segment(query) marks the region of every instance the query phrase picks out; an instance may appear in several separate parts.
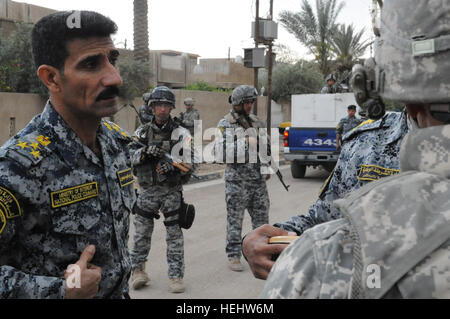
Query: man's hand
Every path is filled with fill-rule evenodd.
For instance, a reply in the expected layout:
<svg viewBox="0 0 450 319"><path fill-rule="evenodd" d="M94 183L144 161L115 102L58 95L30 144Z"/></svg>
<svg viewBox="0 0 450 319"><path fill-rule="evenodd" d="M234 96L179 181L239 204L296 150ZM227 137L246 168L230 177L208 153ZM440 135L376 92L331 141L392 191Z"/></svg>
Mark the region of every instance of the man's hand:
<svg viewBox="0 0 450 319"><path fill-rule="evenodd" d="M145 153L154 157L159 158L163 158L165 153L165 151L157 146L151 145L146 148Z"/></svg>
<svg viewBox="0 0 450 319"><path fill-rule="evenodd" d="M169 164L170 163L163 161L165 162L159 162L156 168L158 174L163 175L174 170L174 169L173 165Z"/></svg>
<svg viewBox="0 0 450 319"><path fill-rule="evenodd" d="M266 280L275 262L271 260L273 255L277 256L289 245L285 244L268 244L269 238L276 236L286 236L297 235L294 233L290 232L268 225L264 225L247 234L243 242L242 249L244 254L253 273L256 278Z"/></svg>
<svg viewBox="0 0 450 319"><path fill-rule="evenodd" d="M95 246L91 245L84 250L79 259L75 265L79 270L80 279L80 283L79 288L68 288L67 280L72 274L66 270L64 276L66 280L66 299L92 299L97 293L99 288L99 284L102 276L102 272L101 268L96 266L89 263L93 258L95 254ZM70 268L73 269L74 267L69 266L68 269Z"/></svg>

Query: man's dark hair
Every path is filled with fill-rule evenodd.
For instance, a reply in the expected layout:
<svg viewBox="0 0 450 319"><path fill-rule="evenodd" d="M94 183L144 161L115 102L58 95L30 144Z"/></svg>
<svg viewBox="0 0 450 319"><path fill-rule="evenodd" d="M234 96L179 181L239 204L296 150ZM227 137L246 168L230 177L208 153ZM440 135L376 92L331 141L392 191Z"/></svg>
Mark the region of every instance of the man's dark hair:
<svg viewBox="0 0 450 319"><path fill-rule="evenodd" d="M358 108L354 105L349 105L348 108L348 110L355 110Z"/></svg>
<svg viewBox="0 0 450 319"><path fill-rule="evenodd" d="M110 19L98 13L89 11L79 11L81 19L81 24L79 28L77 27L70 28L67 23L68 19L76 11L61 11L46 16L37 22L32 31L32 50L36 69L45 64L55 67L59 70L63 70L65 61L69 55L67 48L67 43L75 39L83 39L93 37L109 37L117 32L117 25Z"/></svg>

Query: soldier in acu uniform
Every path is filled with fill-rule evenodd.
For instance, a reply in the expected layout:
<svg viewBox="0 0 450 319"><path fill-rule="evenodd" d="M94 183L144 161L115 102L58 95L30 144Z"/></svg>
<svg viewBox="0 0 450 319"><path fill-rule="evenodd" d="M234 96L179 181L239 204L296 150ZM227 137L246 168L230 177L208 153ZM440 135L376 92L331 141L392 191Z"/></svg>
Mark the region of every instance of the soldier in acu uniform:
<svg viewBox="0 0 450 319"><path fill-rule="evenodd" d="M368 184L344 199L336 201L335 206L344 218L323 224L307 231L284 251L273 268L262 294L266 298L450 298L450 199L448 195L450 191L450 99L449 95L450 47L447 40L450 36L450 25L447 18L450 14L450 1L397 0L385 2L382 8L380 35L376 42L375 61L354 69L353 87L361 93L365 92L367 98L357 102L370 111L373 106L383 104L374 93L391 101L405 103L409 115L415 119L418 127L413 128L406 136L402 144L400 154L400 174Z"/></svg>
<svg viewBox="0 0 450 319"><path fill-rule="evenodd" d="M341 85L337 84L336 85L336 80L333 74L329 74L326 79L327 85L322 88L321 93L322 94L331 94L342 93L343 89Z"/></svg>
<svg viewBox="0 0 450 319"><path fill-rule="evenodd" d="M151 247L151 238L154 227L154 219L159 217L159 211L164 215L167 237L167 252L168 272L170 283L169 290L174 293L182 293L185 289L183 281L184 273L184 244L183 233L178 221L178 216L182 203L182 185L188 181L194 168L193 157L191 157L192 169L188 172L183 172L173 166L171 161L165 157L165 153L171 154L173 148L182 142L184 146L183 149L190 148L192 140L187 130L179 126L169 114L175 107L175 96L171 90L163 86L155 89L150 96L149 105L152 109L153 116L149 122L138 129L135 134L140 143L132 145L133 152L132 159L139 186L137 203L134 209L135 214L134 223L135 228L134 241L131 253L133 270L132 279L132 285L134 289L139 289L149 283L150 279L145 270L145 263ZM174 134L181 138L173 139Z"/></svg>
<svg viewBox="0 0 450 319"><path fill-rule="evenodd" d="M270 176L265 174L263 165L257 156L251 161L250 149L256 151L258 142L255 135L243 137L245 129L242 125L242 120L256 130L263 128L263 123L255 116L250 113L257 96L256 88L249 86L239 86L234 90L230 99L233 109L218 123L218 128L222 134L221 138L217 140L216 149L217 154L222 154L227 166L225 173L227 214L227 227L226 250L230 268L234 271L242 271L244 266L240 263L241 251L241 240L242 226L245 209L247 209L251 217L253 229L268 223L268 216L270 204L266 183Z"/></svg>
<svg viewBox="0 0 450 319"><path fill-rule="evenodd" d="M181 113L180 115L180 119L182 122L182 126L189 130L191 136L194 136L195 122L200 120L200 114L198 110L194 109L195 103L195 102L192 98L188 98L184 100L184 104L186 107L186 111Z"/></svg>
<svg viewBox="0 0 450 319"><path fill-rule="evenodd" d="M117 29L115 23L98 13L81 11L77 12L58 12L42 18L34 27L32 33L32 48L38 75L49 91L50 97L43 112L37 116L19 133L0 148L0 263L0 298L128 298L128 281L131 270L131 264L128 252L129 215L136 199L126 133L116 125L101 119L114 115L118 110L118 87L123 83L114 65L119 55L110 37ZM68 20L73 13L79 16L82 28L68 28Z"/></svg>

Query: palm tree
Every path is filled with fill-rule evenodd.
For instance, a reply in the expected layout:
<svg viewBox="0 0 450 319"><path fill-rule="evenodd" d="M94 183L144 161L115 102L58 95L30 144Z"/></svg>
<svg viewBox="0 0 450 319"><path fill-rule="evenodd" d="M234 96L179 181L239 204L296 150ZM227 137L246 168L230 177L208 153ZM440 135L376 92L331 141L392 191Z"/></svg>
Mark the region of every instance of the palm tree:
<svg viewBox="0 0 450 319"><path fill-rule="evenodd" d="M319 64L320 71L324 76L328 74L330 70L330 66L329 61L332 54L331 48L332 36L337 25L336 20L345 3L338 3L338 0L316 0L316 14L313 10L307 0L302 0L301 12L282 11L280 14L280 23L301 42L314 55L316 60Z"/></svg>
<svg viewBox="0 0 450 319"><path fill-rule="evenodd" d="M149 60L149 45L148 22L148 0L133 0L134 12L134 56L136 60L145 62Z"/></svg>
<svg viewBox="0 0 450 319"><path fill-rule="evenodd" d="M365 52L367 48L371 43L367 40L363 41L361 39L364 33L364 28L358 32L356 32L353 25L348 25L348 27L344 24L339 26L333 36L332 45L332 49L336 56L337 68L339 72L343 73L351 71L358 58L360 58Z"/></svg>

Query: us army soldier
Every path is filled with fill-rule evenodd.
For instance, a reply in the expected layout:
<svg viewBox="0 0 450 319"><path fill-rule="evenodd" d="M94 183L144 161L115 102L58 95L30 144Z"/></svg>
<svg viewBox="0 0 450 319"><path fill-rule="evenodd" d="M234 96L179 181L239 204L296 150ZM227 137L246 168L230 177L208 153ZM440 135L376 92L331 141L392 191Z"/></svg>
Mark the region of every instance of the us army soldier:
<svg viewBox="0 0 450 319"><path fill-rule="evenodd" d="M114 22L98 13L83 11L79 12L56 12L41 19L34 27L32 33L32 49L38 76L49 90L50 98L41 114L37 116L19 133L0 148L0 298L128 298L128 283L131 267L127 244L128 240L129 217L135 198L126 133L116 125L101 119L114 115L118 110L118 87L123 83L115 66L119 54L110 37L118 29ZM68 28L67 21L72 14L78 14L83 28Z"/></svg>
<svg viewBox="0 0 450 319"><path fill-rule="evenodd" d="M257 130L263 127L263 123L250 112L258 96L255 88L251 86L239 86L233 91L230 101L233 107L229 114L224 117L218 124L218 128L222 134L221 138L217 139L216 150L219 154L223 154L227 164L225 174L226 188L227 220L226 252L231 270L236 271L242 271L243 267L240 261L241 255L241 237L244 214L246 208L250 215L253 229L268 223L270 203L266 183L270 176L265 174L258 156L253 163L250 158L249 151L257 149L257 138L251 135L244 138L243 132L248 128L243 127L243 123L248 123L250 127ZM243 158L239 157L240 152L244 154Z"/></svg>
<svg viewBox="0 0 450 319"><path fill-rule="evenodd" d="M195 125L195 121L199 121L200 119L200 114L198 110L194 109L195 103L194 99L190 98L188 98L184 100L184 104L186 108L186 111L181 113L180 115L180 119L182 122L182 126L189 130L191 136L194 136Z"/></svg>
<svg viewBox="0 0 450 319"><path fill-rule="evenodd" d="M369 93L358 103L365 108L381 102L375 93L388 100L406 104L409 115L416 119L418 127L409 132L402 143L400 154L400 174L371 183L334 204L344 218L326 223L309 230L284 251L273 268L261 297L279 298L450 298L449 268L450 248L450 199L448 195L450 190L450 106L449 88L450 56L449 46L446 40L450 35L450 25L447 18L450 14L450 1L435 1L431 2L398 0L385 2L381 11L381 26L375 48L375 62L354 68L353 86L357 91Z"/></svg>
<svg viewBox="0 0 450 319"><path fill-rule="evenodd" d="M341 85L337 84L336 85L336 80L333 74L329 74L326 79L327 85L324 86L321 91L321 94L331 94L342 93L343 90Z"/></svg>
<svg viewBox="0 0 450 319"><path fill-rule="evenodd" d="M151 281L145 270L145 263L151 247L151 238L154 227L154 219L159 217L159 211L164 215L167 238L167 250L168 274L170 281L169 291L173 293L181 293L185 291L183 280L185 267L184 262L184 242L183 233L178 221L178 215L182 202L182 185L188 181L195 166L192 160L192 169L188 172L183 172L173 166L171 161L166 158L165 154L171 154L173 148L183 140L189 149L191 139L187 130L179 126L172 118L170 114L175 107L175 96L169 88L163 86L155 88L149 99L149 105L152 109L153 116L148 123L138 128L135 134L141 144L133 144L133 162L135 174L139 183L138 199L134 209L135 213L134 224L135 228L134 241L131 253L132 261L132 287L139 290ZM181 139L173 139L173 134L177 132ZM142 148L142 144L148 146Z"/></svg>
<svg viewBox="0 0 450 319"><path fill-rule="evenodd" d="M307 230L319 224L332 220L341 218L338 210L334 207L333 202L340 198L370 182L399 173L399 161L398 157L402 140L408 131L407 112L393 112L385 115L379 120L368 120L344 136L344 146L334 170L322 187L318 200L310 206L306 214L300 214L292 217L284 223L277 223L273 226L265 225L246 235L243 244L243 252L256 278L266 279L274 263L273 256L279 255L288 245L276 245L268 243L270 236L300 235Z"/></svg>

